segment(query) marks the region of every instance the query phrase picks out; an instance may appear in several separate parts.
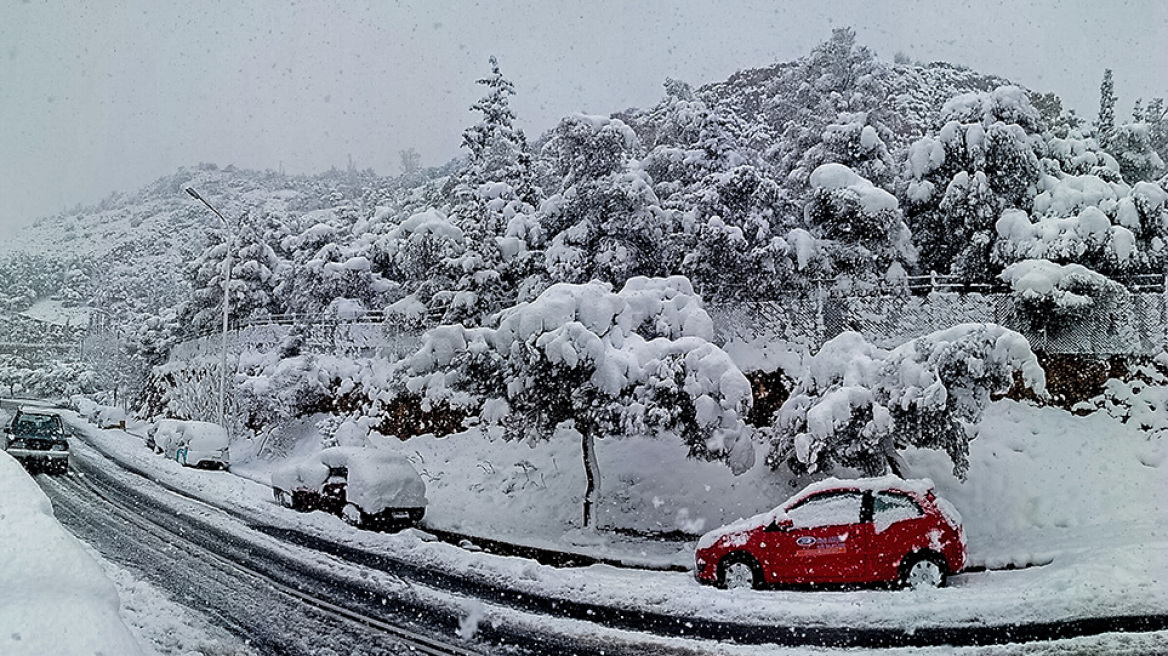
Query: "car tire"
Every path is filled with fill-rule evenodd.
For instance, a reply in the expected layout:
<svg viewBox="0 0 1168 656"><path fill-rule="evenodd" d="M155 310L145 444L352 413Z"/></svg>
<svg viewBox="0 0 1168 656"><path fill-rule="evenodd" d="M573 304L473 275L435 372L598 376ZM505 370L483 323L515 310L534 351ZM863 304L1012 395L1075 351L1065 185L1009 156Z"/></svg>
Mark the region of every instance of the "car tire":
<svg viewBox="0 0 1168 656"><path fill-rule="evenodd" d="M913 590L944 587L947 569L938 555L930 553L909 554L902 563L899 583L902 588Z"/></svg>
<svg viewBox="0 0 1168 656"><path fill-rule="evenodd" d="M342 509L341 514L341 518L348 524L357 528L361 528L363 524L363 514L360 508L355 503L347 503Z"/></svg>
<svg viewBox="0 0 1168 656"><path fill-rule="evenodd" d="M720 561L717 570L717 582L719 587L726 589L746 588L757 589L763 584L761 568L756 560L751 556L739 553L729 555Z"/></svg>

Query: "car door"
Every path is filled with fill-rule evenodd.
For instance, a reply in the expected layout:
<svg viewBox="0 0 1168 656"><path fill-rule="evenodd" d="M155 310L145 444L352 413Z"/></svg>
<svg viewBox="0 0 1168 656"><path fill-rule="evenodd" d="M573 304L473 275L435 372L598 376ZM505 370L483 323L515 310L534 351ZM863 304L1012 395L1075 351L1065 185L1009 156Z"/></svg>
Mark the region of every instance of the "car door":
<svg viewBox="0 0 1168 656"><path fill-rule="evenodd" d="M918 503L906 494L893 491L881 491L873 494L871 534L868 559L866 566L870 580L894 580L898 575L901 562L907 554L928 546L929 521Z"/></svg>
<svg viewBox="0 0 1168 656"><path fill-rule="evenodd" d="M863 496L859 491L827 491L810 496L785 511L791 524L782 531L771 532L767 537L775 541L775 557L768 559L773 581L787 583L821 583L854 581L861 574L866 525L861 523Z"/></svg>

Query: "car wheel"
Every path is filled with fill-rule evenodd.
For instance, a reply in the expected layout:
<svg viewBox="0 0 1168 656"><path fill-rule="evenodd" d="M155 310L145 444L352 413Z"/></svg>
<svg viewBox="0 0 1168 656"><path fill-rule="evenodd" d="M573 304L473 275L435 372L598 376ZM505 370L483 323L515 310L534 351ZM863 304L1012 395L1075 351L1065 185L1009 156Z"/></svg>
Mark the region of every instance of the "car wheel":
<svg viewBox="0 0 1168 656"><path fill-rule="evenodd" d="M718 582L720 586L727 589L746 588L758 588L762 582L761 572L757 562L751 556L737 555L724 558L720 563L718 569Z"/></svg>
<svg viewBox="0 0 1168 656"><path fill-rule="evenodd" d="M930 555L914 555L905 560L905 564L902 567L901 583L903 587L914 590L928 588L934 588L943 587L945 580L945 569L935 557Z"/></svg>
<svg viewBox="0 0 1168 656"><path fill-rule="evenodd" d="M341 516L344 521L352 526L359 528L363 525L363 514L359 507L352 503L347 503L343 508L341 512Z"/></svg>

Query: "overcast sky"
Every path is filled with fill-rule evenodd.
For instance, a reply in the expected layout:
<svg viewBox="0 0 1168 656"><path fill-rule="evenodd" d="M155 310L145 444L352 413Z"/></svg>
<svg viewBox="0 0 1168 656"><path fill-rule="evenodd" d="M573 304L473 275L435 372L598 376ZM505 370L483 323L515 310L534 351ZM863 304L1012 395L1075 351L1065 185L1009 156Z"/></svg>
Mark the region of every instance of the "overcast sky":
<svg viewBox="0 0 1168 656"><path fill-rule="evenodd" d="M1083 117L1094 118L1103 68L1113 68L1122 118L1137 97L1168 96L1168 2L1149 0L986 1L961 3L865 0L555 1L338 0L334 2L275 0L102 0L94 2L0 0L0 238L8 238L5 227L81 203L94 203L114 191L131 191L182 166L204 162L306 174L353 164L385 174L398 173L400 149L415 147L426 166L440 164L459 154L460 131L476 119L467 109L483 92L473 81L489 73L487 58L494 53L518 90L512 104L531 139L573 112L606 113L657 102L666 76L697 85L725 78L737 70L795 59L829 36L833 27L852 26L859 42L889 61L899 51L919 61L945 60L1006 77L1035 90L1056 92Z"/></svg>

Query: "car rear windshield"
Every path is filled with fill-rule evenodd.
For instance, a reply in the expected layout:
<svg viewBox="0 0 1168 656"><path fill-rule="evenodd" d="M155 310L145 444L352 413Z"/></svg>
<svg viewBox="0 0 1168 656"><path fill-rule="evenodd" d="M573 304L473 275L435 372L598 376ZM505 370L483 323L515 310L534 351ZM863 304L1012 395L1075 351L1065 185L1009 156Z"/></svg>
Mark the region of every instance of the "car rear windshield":
<svg viewBox="0 0 1168 656"><path fill-rule="evenodd" d="M63 431L59 417L42 415L22 415L14 422L13 431L22 435L31 436L58 437L63 435Z"/></svg>

